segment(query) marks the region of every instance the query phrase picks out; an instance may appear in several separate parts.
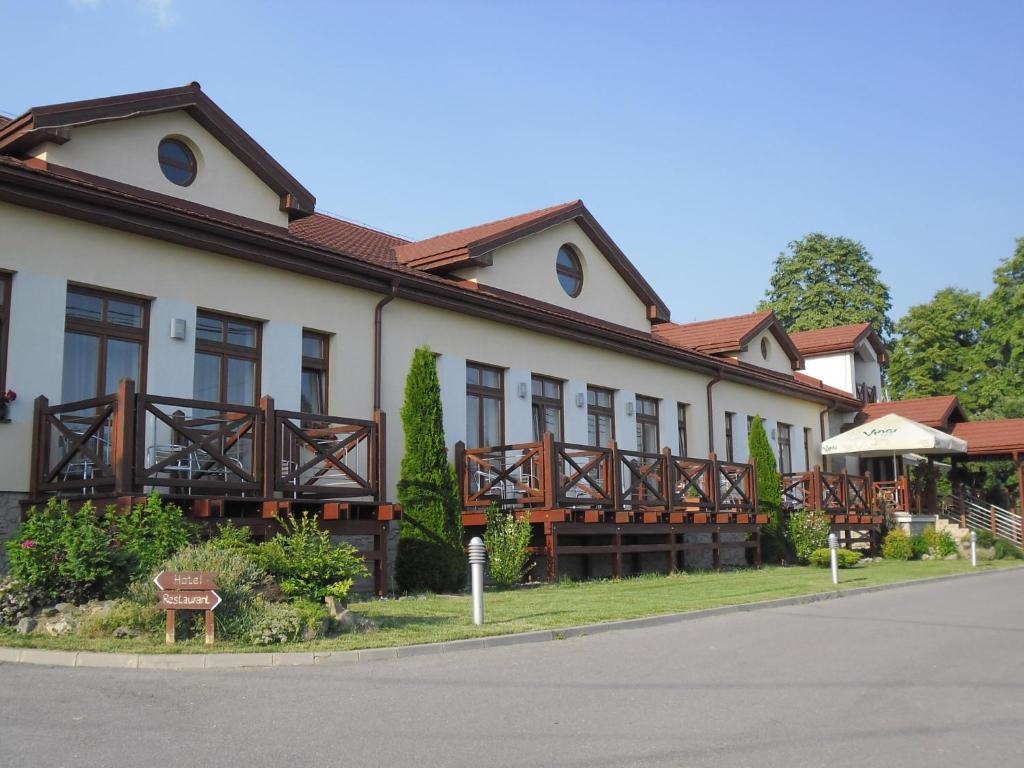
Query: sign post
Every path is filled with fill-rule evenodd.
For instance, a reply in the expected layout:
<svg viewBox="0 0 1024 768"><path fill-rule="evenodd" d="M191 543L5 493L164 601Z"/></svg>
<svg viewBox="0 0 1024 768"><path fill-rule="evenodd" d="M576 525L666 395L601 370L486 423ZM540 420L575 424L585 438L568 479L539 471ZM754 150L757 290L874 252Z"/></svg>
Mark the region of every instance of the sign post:
<svg viewBox="0 0 1024 768"><path fill-rule="evenodd" d="M175 644L175 619L177 610L203 610L205 614L205 645L212 645L214 641L215 627L213 612L221 603L221 599L215 590L217 574L212 572L194 571L171 572L161 571L153 580L159 590L158 599L160 607L167 611L165 638L167 644Z"/></svg>

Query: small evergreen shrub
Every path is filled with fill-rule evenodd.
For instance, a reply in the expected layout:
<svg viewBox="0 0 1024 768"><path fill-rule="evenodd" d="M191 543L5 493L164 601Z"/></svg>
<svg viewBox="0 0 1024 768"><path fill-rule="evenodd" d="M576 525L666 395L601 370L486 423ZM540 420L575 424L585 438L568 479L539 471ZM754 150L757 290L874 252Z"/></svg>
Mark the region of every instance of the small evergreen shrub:
<svg viewBox="0 0 1024 768"><path fill-rule="evenodd" d="M902 560L904 561L909 560L913 557L913 550L911 545L910 538L904 530L900 528L896 528L889 532L885 537L883 544L883 555L885 559Z"/></svg>
<svg viewBox="0 0 1024 768"><path fill-rule="evenodd" d="M368 575L364 559L355 548L347 544L333 544L329 533L321 528L315 515L306 512L294 517L279 517L278 521L283 530L272 539L255 547L252 551L255 559L263 569L277 580L286 595L322 602L327 595L342 600L346 599L355 579Z"/></svg>
<svg viewBox="0 0 1024 768"><path fill-rule="evenodd" d="M837 564L839 568L851 568L857 565L862 558L862 553L843 548L837 548ZM809 564L819 567L826 568L831 568L831 560L830 549L826 547L818 549L811 553L808 559Z"/></svg>
<svg viewBox="0 0 1024 768"><path fill-rule="evenodd" d="M209 540L211 546L216 549L225 550L252 556L254 548L259 545L252 538L251 530L245 526L237 526L230 523L219 524L216 533Z"/></svg>
<svg viewBox="0 0 1024 768"><path fill-rule="evenodd" d="M196 526L186 519L180 507L172 503L162 501L158 493L154 491L144 504L137 504L124 515L119 516L108 512L108 517L112 522L116 545L119 541L121 550L128 559L128 578L134 580L151 573L155 567L192 541L196 534Z"/></svg>
<svg viewBox="0 0 1024 768"><path fill-rule="evenodd" d="M830 529L830 522L827 515L813 510L800 510L793 512L790 516L788 527L790 539L800 562L806 562L811 554L818 549L827 548Z"/></svg>
<svg viewBox="0 0 1024 768"><path fill-rule="evenodd" d="M935 536L935 549L934 554L940 557L944 558L948 556L958 554L958 546L956 541L952 534L947 530L943 530Z"/></svg>
<svg viewBox="0 0 1024 768"><path fill-rule="evenodd" d="M910 538L910 542L913 559L920 559L922 556L930 553L930 547L927 539L922 535L916 535Z"/></svg>
<svg viewBox="0 0 1024 768"><path fill-rule="evenodd" d="M160 608L154 597L151 602L142 603L129 599L118 599L109 611L95 613L84 618L76 631L77 635L89 638L109 638L118 628L124 628L142 635L157 635L161 633L166 621L165 616L166 612Z"/></svg>
<svg viewBox="0 0 1024 768"><path fill-rule="evenodd" d="M507 586L521 582L532 567L528 550L531 537L531 526L527 517L517 520L514 513L501 510L497 505L493 505L486 510L486 527L483 539L489 555L489 569L491 576L498 585Z"/></svg>
<svg viewBox="0 0 1024 768"><path fill-rule="evenodd" d="M995 544L995 537L990 530L980 530L976 532L976 545L980 548L992 548Z"/></svg>
<svg viewBox="0 0 1024 768"><path fill-rule="evenodd" d="M14 626L20 619L30 616L36 607L42 604L45 598L44 593L17 578L8 576L0 578L0 626Z"/></svg>
<svg viewBox="0 0 1024 768"><path fill-rule="evenodd" d="M996 538L994 542L994 557L997 559L1024 559L1024 552L1018 547L1004 539Z"/></svg>
<svg viewBox="0 0 1024 768"><path fill-rule="evenodd" d="M763 418L759 415L754 417L748 437L748 448L750 458L755 461L759 511L770 516L769 526L777 530L781 529L782 500L781 479L778 469L778 463L765 430Z"/></svg>

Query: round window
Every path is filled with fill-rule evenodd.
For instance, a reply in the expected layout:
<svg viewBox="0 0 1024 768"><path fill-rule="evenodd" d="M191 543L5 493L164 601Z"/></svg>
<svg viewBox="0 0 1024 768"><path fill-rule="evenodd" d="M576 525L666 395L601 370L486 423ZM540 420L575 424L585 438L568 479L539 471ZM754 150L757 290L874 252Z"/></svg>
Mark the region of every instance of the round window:
<svg viewBox="0 0 1024 768"><path fill-rule="evenodd" d="M556 261L556 271L559 282L564 291L571 297L579 296L583 283L583 271L579 257L572 246L566 244L559 249Z"/></svg>
<svg viewBox="0 0 1024 768"><path fill-rule="evenodd" d="M767 360L769 354L770 346L769 342L767 338L762 338L760 346L761 354L763 359Z"/></svg>
<svg viewBox="0 0 1024 768"><path fill-rule="evenodd" d="M192 150L182 141L172 138L165 138L159 143L158 156L160 168L166 178L173 183L180 186L188 186L193 182L196 176L197 168L196 158Z"/></svg>

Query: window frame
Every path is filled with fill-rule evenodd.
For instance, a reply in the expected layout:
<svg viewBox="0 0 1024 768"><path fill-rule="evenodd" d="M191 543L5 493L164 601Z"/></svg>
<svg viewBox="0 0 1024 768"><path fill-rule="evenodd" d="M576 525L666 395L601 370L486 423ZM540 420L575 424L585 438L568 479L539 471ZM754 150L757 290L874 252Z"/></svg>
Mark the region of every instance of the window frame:
<svg viewBox="0 0 1024 768"><path fill-rule="evenodd" d="M792 425L781 422L776 422L777 436L777 444L779 455L779 470L781 475L792 474ZM785 452L783 449L783 436L785 433ZM788 471L784 468L788 462Z"/></svg>
<svg viewBox="0 0 1024 768"><path fill-rule="evenodd" d="M570 243L564 243L558 250L556 254L556 276L563 291L571 298L579 297L584 284L584 273L581 258L576 248ZM570 291L562 284L561 277L573 278L576 282L575 290ZM562 265L559 259L564 249L574 266L570 267Z"/></svg>
<svg viewBox="0 0 1024 768"><path fill-rule="evenodd" d="M587 399L588 437L589 440L589 423L591 415L597 416L602 415L610 416L611 431L609 441L614 441L616 432L615 405L615 390L610 388L587 384ZM611 405L609 406L596 405L596 393L608 393ZM600 436L596 434L598 430L596 428L599 421L595 420L595 447L607 447L600 444ZM595 404L591 406L590 399L591 391L595 393Z"/></svg>
<svg viewBox="0 0 1024 768"><path fill-rule="evenodd" d="M543 432L538 436L537 427L546 421L538 421L538 409L552 409L558 411L559 434L556 439L563 440L565 435L564 424L564 381L553 377L536 374L531 374L531 416L533 424L534 440L539 442L543 437ZM543 395L543 387L544 383L557 385L559 395L557 399ZM533 393L533 384L539 382L541 386L541 395Z"/></svg>
<svg viewBox="0 0 1024 768"><path fill-rule="evenodd" d="M0 395L7 392L7 368L9 341L9 331L11 312L11 302L14 273L4 270L0 270L0 279L2 283L0 287Z"/></svg>
<svg viewBox="0 0 1024 768"><path fill-rule="evenodd" d="M634 407L637 430L637 452L644 452L642 437L646 427L654 426L654 453L660 452L660 425L659 421L660 415L660 399L636 394ZM641 401L646 404L654 404L654 415L642 412Z"/></svg>
<svg viewBox="0 0 1024 768"><path fill-rule="evenodd" d="M680 457L687 457L688 445L688 415L690 405L687 403L677 402L677 438L679 442Z"/></svg>
<svg viewBox="0 0 1024 768"><path fill-rule="evenodd" d="M310 412L310 415L316 415L320 416L329 414L330 410L329 402L330 364L330 348L331 334L325 332L304 328L302 332L302 342L304 346L307 337L315 337L321 342L323 353L322 357L315 358L305 355L303 350L301 369L302 376L308 370L317 371L321 376L321 387L322 413L316 413ZM300 411L302 410L300 390Z"/></svg>
<svg viewBox="0 0 1024 768"><path fill-rule="evenodd" d="M504 423L505 419L505 369L495 366L473 361L467 361L466 366L467 373L466 388L467 408L469 395L473 395L478 398L478 424L481 432L483 432L485 411L484 404L484 399L496 399L499 404L498 445L504 445L505 439ZM498 374L499 386L495 388L482 384L471 384L468 380L468 372L472 368L482 372L489 371ZM470 447L476 446L476 440L470 440L468 421L466 427L466 445ZM479 447L483 447L483 433L476 436L481 438Z"/></svg>
<svg viewBox="0 0 1024 768"><path fill-rule="evenodd" d="M734 420L737 413L733 412L725 411L725 431L726 453L726 461L730 463L734 463Z"/></svg>
<svg viewBox="0 0 1024 768"><path fill-rule="evenodd" d="M65 292L65 342L68 333L98 337L100 341L97 362L97 378L94 398L114 393L105 393L106 368L108 352L107 347L111 339L140 343L139 377L135 384L137 393L147 393L147 378L151 299L140 296L108 289L69 283ZM108 303L110 299L138 304L142 311L142 323L140 327L135 327L113 324L106 320ZM67 312L67 300L71 293L96 297L102 300L102 320L98 321L69 316ZM63 400L63 378L66 374L62 363L62 402Z"/></svg>
<svg viewBox="0 0 1024 768"><path fill-rule="evenodd" d="M204 402L215 402L219 405L230 404L227 398L228 374L228 362L231 358L254 361L253 394L253 406L258 405L261 397L261 380L263 328L263 322L250 318L199 308L196 315L194 358L200 353L220 357L220 375L218 400ZM199 338L198 323L203 316L225 322L238 322L254 326L256 343L254 347L232 344L225 341L216 342Z"/></svg>
<svg viewBox="0 0 1024 768"><path fill-rule="evenodd" d="M165 179L176 186L187 187L194 183L198 175L198 159L194 150L183 139L173 136L165 136L158 144L157 159L161 172ZM162 152L164 145L173 145L181 147L191 161L186 168L172 158L164 158ZM165 163L178 170L185 171L190 175L187 182L176 181L170 177L164 167Z"/></svg>
<svg viewBox="0 0 1024 768"><path fill-rule="evenodd" d="M812 431L811 428L804 427L803 430L804 452L805 464L804 471L811 471L810 454L810 436Z"/></svg>

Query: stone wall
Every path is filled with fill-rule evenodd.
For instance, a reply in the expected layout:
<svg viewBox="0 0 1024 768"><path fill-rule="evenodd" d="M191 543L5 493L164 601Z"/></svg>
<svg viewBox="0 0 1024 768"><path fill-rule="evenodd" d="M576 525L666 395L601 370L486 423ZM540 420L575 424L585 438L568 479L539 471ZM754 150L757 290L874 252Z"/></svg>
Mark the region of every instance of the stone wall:
<svg viewBox="0 0 1024 768"><path fill-rule="evenodd" d="M14 535L21 518L20 502L26 495L6 492L0 492L0 573L7 573L7 556L6 547L2 544Z"/></svg>

